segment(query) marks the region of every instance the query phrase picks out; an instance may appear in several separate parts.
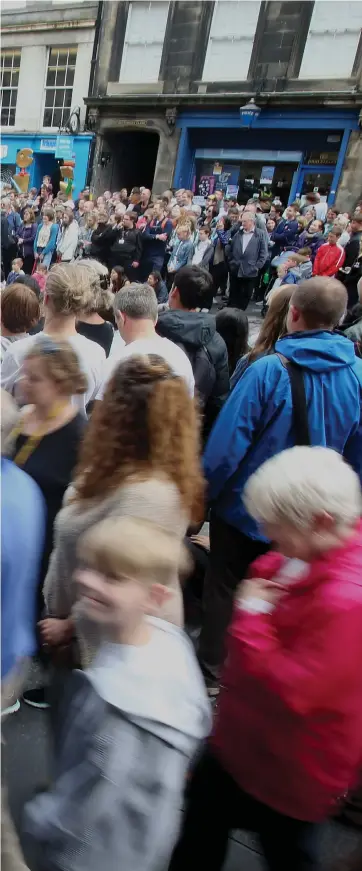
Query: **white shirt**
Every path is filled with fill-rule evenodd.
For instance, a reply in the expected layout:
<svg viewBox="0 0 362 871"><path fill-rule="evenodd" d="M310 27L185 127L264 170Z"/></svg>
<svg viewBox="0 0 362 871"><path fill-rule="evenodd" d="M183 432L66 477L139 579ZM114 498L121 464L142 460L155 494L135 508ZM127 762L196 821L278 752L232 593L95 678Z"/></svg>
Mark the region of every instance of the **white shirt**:
<svg viewBox="0 0 362 871"><path fill-rule="evenodd" d="M86 407L89 402L95 399L103 381L106 358L104 349L97 343L79 334L75 334L66 339L77 354L82 372L87 376L88 388L85 394L76 395L72 397L73 404L86 416ZM5 353L1 368L1 387L13 395L18 395L21 402L21 390L20 385L22 364L25 357L37 341L41 340L43 333L41 332L33 336L28 336L13 343Z"/></svg>
<svg viewBox="0 0 362 871"><path fill-rule="evenodd" d="M61 261L71 261L74 257L75 252L78 242L79 227L76 221L72 221L68 226L62 228L57 244L57 251L61 256Z"/></svg>
<svg viewBox="0 0 362 871"><path fill-rule="evenodd" d="M194 397L194 377L190 361L184 351L171 341L156 334L154 337L136 340L123 347L119 343L117 349L109 356L106 362L103 383L95 399L102 400L105 390L115 370L120 362L133 356L154 354L160 356L167 362L174 373L178 376L183 377L186 383L190 396Z"/></svg>
<svg viewBox="0 0 362 871"><path fill-rule="evenodd" d="M243 230L242 235L242 247L243 253L244 253L250 241L254 234L254 231L246 232L248 231Z"/></svg>
<svg viewBox="0 0 362 871"><path fill-rule="evenodd" d="M195 249L194 255L192 259L192 264L197 265L201 263L203 257L206 250L211 243L209 238L204 241L199 241Z"/></svg>

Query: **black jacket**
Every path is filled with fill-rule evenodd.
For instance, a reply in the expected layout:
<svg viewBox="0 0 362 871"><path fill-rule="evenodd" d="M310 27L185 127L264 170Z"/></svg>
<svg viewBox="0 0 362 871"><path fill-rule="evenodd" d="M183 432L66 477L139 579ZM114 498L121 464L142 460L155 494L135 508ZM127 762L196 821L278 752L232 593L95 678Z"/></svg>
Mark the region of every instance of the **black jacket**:
<svg viewBox="0 0 362 871"><path fill-rule="evenodd" d="M111 257L112 263L116 264L131 263L135 261L139 262L141 258L142 248L142 240L140 231L136 229L124 229L119 227L112 230L112 234L113 243L111 247Z"/></svg>
<svg viewBox="0 0 362 871"><path fill-rule="evenodd" d="M156 329L159 335L167 338L182 348L190 359L195 380L195 386L200 402L204 417L203 435L206 439L217 416L228 396L230 387L229 382L228 356L226 346L222 337L217 333L215 317L208 313L191 311L170 310L160 314Z"/></svg>
<svg viewBox="0 0 362 871"><path fill-rule="evenodd" d="M91 238L91 245L87 253L87 257L95 258L108 265L111 244L113 239L112 232L113 228L108 224L99 224L97 228L93 232Z"/></svg>

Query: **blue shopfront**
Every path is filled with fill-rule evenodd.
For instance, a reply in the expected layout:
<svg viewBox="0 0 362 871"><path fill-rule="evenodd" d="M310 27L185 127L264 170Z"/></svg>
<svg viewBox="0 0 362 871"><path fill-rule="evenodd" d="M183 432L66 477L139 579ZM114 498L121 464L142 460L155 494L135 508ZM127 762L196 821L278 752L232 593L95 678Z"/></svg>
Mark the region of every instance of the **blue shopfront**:
<svg viewBox="0 0 362 871"><path fill-rule="evenodd" d="M279 197L284 205L311 191L318 192L323 200L334 203L351 132L358 129L358 112L353 110L337 111L314 110L306 111L267 109L262 108L258 117L254 118L251 128L242 127L239 108L225 112L198 111L180 114L176 123L180 130L180 140L174 178L175 187L192 188L197 196L221 188L229 194L237 193L239 202L244 203L253 196Z"/></svg>
<svg viewBox="0 0 362 871"><path fill-rule="evenodd" d="M1 144L1 177L3 181L10 181L17 169L16 164L16 157L19 150L25 148L31 148L34 153L33 162L29 168L30 180L30 185L39 188L44 175L48 175L55 181L60 178L59 167L65 159L74 159L75 163L74 176L74 187L73 196L77 196L84 187L86 183L91 144L93 137L88 134L81 134L73 136L55 136L20 134L3 134Z"/></svg>

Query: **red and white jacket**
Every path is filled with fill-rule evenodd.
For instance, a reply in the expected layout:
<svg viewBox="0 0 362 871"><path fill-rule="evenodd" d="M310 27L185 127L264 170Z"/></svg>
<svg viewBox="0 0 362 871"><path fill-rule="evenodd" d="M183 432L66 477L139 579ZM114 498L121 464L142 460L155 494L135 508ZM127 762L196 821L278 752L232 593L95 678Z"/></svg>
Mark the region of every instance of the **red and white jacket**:
<svg viewBox="0 0 362 871"><path fill-rule="evenodd" d="M341 246L326 243L318 248L313 267L313 276L320 276L333 277L343 265L345 258L345 251Z"/></svg>
<svg viewBox="0 0 362 871"><path fill-rule="evenodd" d="M305 577L289 585L272 613L251 613L236 607L229 635L228 653L211 744L222 764L242 789L278 812L304 821L319 821L326 817L336 800L354 784L362 757L362 523L345 546L332 551L310 564ZM270 553L255 562L250 576L272 579L281 569L286 558L276 553Z"/></svg>

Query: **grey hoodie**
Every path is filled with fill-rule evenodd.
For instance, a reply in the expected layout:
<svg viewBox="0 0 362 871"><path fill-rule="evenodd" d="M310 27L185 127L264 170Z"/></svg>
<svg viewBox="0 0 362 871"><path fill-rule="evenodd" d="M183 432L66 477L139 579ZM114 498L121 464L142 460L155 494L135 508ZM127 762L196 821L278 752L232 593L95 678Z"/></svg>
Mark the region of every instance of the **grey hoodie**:
<svg viewBox="0 0 362 871"><path fill-rule="evenodd" d="M182 630L158 618L147 618L153 627L152 639L146 646L138 647L104 644L91 668L73 675L78 686L66 717L63 741L54 785L50 792L40 794L25 807L25 833L40 845L40 871L161 871L166 868L178 833L180 808L187 770L200 742L209 733L211 726L210 711L203 682L192 647Z"/></svg>

